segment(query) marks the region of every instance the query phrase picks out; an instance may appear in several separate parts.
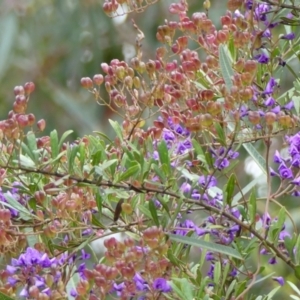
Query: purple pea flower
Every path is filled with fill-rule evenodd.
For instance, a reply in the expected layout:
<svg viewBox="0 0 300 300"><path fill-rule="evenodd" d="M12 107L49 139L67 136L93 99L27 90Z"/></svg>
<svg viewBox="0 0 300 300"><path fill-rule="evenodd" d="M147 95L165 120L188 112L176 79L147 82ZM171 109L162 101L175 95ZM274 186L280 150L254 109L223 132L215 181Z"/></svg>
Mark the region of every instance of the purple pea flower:
<svg viewBox="0 0 300 300"><path fill-rule="evenodd" d="M284 105L283 107L288 110L290 110L294 108L294 103L292 99L291 101Z"/></svg>
<svg viewBox="0 0 300 300"><path fill-rule="evenodd" d="M274 89L277 85L277 83L274 77L271 77L268 82L264 91L263 94L268 95L273 93Z"/></svg>
<svg viewBox="0 0 300 300"><path fill-rule="evenodd" d="M156 278L153 283L153 287L154 289L159 291L162 292L166 293L171 292L172 289L167 280L163 278Z"/></svg>
<svg viewBox="0 0 300 300"><path fill-rule="evenodd" d="M284 277L279 276L281 277L274 277L272 278L273 280L278 282L281 286L283 286L285 282L283 278Z"/></svg>
<svg viewBox="0 0 300 300"><path fill-rule="evenodd" d="M255 56L254 55L254 59L258 61L259 63L263 64L267 64L269 61L269 56L265 55L267 54L262 53L260 54L259 54Z"/></svg>
<svg viewBox="0 0 300 300"><path fill-rule="evenodd" d="M293 175L291 169L286 166L285 163L282 162L279 167L278 169L280 177L283 179L292 179L293 177Z"/></svg>
<svg viewBox="0 0 300 300"><path fill-rule="evenodd" d="M293 32L286 34L280 37L281 39L288 40L293 40L295 37L295 33Z"/></svg>
<svg viewBox="0 0 300 300"><path fill-rule="evenodd" d="M204 187L207 186L207 188L213 187L217 185L217 179L213 176L205 176L203 175L199 177L198 183Z"/></svg>

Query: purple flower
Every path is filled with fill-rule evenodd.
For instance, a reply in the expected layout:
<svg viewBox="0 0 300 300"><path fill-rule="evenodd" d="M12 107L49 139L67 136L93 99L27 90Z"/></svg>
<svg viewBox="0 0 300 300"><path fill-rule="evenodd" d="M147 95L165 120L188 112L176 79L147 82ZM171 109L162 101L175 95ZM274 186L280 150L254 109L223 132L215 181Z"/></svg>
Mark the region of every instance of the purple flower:
<svg viewBox="0 0 300 300"><path fill-rule="evenodd" d="M167 141L171 141L175 140L175 136L173 132L169 130L164 128L163 131L162 135L164 140Z"/></svg>
<svg viewBox="0 0 300 300"><path fill-rule="evenodd" d="M291 181L292 184L294 184L298 186L300 186L300 176Z"/></svg>
<svg viewBox="0 0 300 300"><path fill-rule="evenodd" d="M290 110L294 108L294 103L292 99L291 101L284 105L283 107L288 110Z"/></svg>
<svg viewBox="0 0 300 300"><path fill-rule="evenodd" d="M278 282L281 286L283 286L285 282L283 278L284 277L279 276L281 277L274 277L272 278L273 280Z"/></svg>
<svg viewBox="0 0 300 300"><path fill-rule="evenodd" d="M293 40L295 37L295 33L293 32L286 34L280 37L281 39L288 40Z"/></svg>
<svg viewBox="0 0 300 300"><path fill-rule="evenodd" d="M269 106L273 106L275 103L275 99L273 97L269 97L268 99L264 101L264 105Z"/></svg>
<svg viewBox="0 0 300 300"><path fill-rule="evenodd" d="M276 114L278 114L281 110L280 106L277 106L275 107L270 111L273 112Z"/></svg>
<svg viewBox="0 0 300 300"><path fill-rule="evenodd" d="M229 164L230 164L228 159L226 158L219 158L215 161L214 166L218 168L218 170L222 170L229 166Z"/></svg>
<svg viewBox="0 0 300 300"><path fill-rule="evenodd" d="M255 9L254 15L256 20L265 21L267 20L267 13L269 12L270 8L271 7L267 4L259 4Z"/></svg>
<svg viewBox="0 0 300 300"><path fill-rule="evenodd" d="M277 263L276 256L275 258L274 256L270 258L268 262L269 264L273 265Z"/></svg>
<svg viewBox="0 0 300 300"><path fill-rule="evenodd" d="M149 289L147 282L147 281L144 280L142 276L138 273L137 272L133 278L134 283L135 282L137 290L142 291L148 291Z"/></svg>
<svg viewBox="0 0 300 300"><path fill-rule="evenodd" d="M153 284L153 288L158 291L167 293L171 291L172 289L170 285L169 284L166 279L162 278L158 278L154 280Z"/></svg>
<svg viewBox="0 0 300 300"><path fill-rule="evenodd" d="M266 95L271 94L273 93L274 89L277 85L277 83L274 77L271 77L268 82L266 87L263 93Z"/></svg>
<svg viewBox="0 0 300 300"><path fill-rule="evenodd" d="M177 154L183 154L185 153L192 148L192 144L190 140L188 139L182 142L179 142L177 149Z"/></svg>
<svg viewBox="0 0 300 300"><path fill-rule="evenodd" d="M291 169L288 168L285 164L286 163L281 163L278 169L280 177L283 179L292 179L293 177L293 175Z"/></svg>
<svg viewBox="0 0 300 300"><path fill-rule="evenodd" d="M283 161L280 154L278 150L276 150L274 156L274 162L277 163L281 163Z"/></svg>
<svg viewBox="0 0 300 300"><path fill-rule="evenodd" d="M191 191L191 185L189 183L185 182L181 185L180 190L181 191L184 193L190 193Z"/></svg>
<svg viewBox="0 0 300 300"><path fill-rule="evenodd" d="M259 54L255 56L254 55L254 59L256 59L259 63L263 64L267 64L269 62L269 58L266 54L262 53L260 54Z"/></svg>
<svg viewBox="0 0 300 300"><path fill-rule="evenodd" d="M198 183L204 187L208 187L207 188L213 187L217 185L217 179L215 177L210 175L206 176L203 175L199 177Z"/></svg>

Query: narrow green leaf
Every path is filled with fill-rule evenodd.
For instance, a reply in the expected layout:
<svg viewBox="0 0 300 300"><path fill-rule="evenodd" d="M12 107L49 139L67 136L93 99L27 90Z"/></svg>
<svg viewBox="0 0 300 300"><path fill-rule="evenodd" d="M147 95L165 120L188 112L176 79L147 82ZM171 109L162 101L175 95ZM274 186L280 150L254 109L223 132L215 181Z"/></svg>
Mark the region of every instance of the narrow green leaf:
<svg viewBox="0 0 300 300"><path fill-rule="evenodd" d="M226 136L224 132L224 130L221 125L217 122L216 123L215 121L214 126L217 132L219 138L219 142L224 146L228 145L227 144L226 140Z"/></svg>
<svg viewBox="0 0 300 300"><path fill-rule="evenodd" d="M156 208L154 203L152 199L151 200L150 199L148 203L149 205L149 210L150 212L155 225L159 227L160 225L157 213L157 208Z"/></svg>
<svg viewBox="0 0 300 300"><path fill-rule="evenodd" d="M53 130L50 134L50 141L52 157L54 159L58 156L59 152L58 144L59 144L57 131L55 130Z"/></svg>
<svg viewBox="0 0 300 300"><path fill-rule="evenodd" d="M249 208L250 220L251 224L255 224L256 215L257 207L257 200L255 195L255 191L252 191L252 192L249 199L249 204L250 204Z"/></svg>
<svg viewBox="0 0 300 300"><path fill-rule="evenodd" d="M235 175L236 174L232 173L228 181L227 182L225 190L226 194L225 202L231 207L232 199L234 192L237 180Z"/></svg>
<svg viewBox="0 0 300 300"><path fill-rule="evenodd" d="M1 292L0 293L0 300L14 300L14 299L6 295Z"/></svg>
<svg viewBox="0 0 300 300"><path fill-rule="evenodd" d="M282 286L278 286L276 287L269 292L267 296L267 300L269 300L273 299L273 297L278 291L281 287Z"/></svg>
<svg viewBox="0 0 300 300"><path fill-rule="evenodd" d="M219 279L220 281L221 273L221 266L220 261L216 261L214 265L214 277L213 279L217 287L220 284Z"/></svg>
<svg viewBox="0 0 300 300"><path fill-rule="evenodd" d="M159 154L159 158L162 165L165 164L166 166L167 174L165 175L170 175L171 173L171 168L169 155L167 146L165 141L163 140L158 144L157 149Z"/></svg>
<svg viewBox="0 0 300 300"><path fill-rule="evenodd" d="M189 281L185 278L173 278L171 283L170 284L178 294L179 295L181 296L181 299L189 300L193 300L194 299L194 295L193 294L194 288Z"/></svg>
<svg viewBox="0 0 300 300"><path fill-rule="evenodd" d="M68 294L68 300L73 300L74 298L75 297L71 296L71 292L72 290L76 290L76 287L79 281L80 281L80 277L78 273L75 271L69 280L66 286L67 296ZM67 265L67 271L69 271L69 267Z"/></svg>
<svg viewBox="0 0 300 300"><path fill-rule="evenodd" d="M85 163L86 153L85 154L86 147L84 143L80 143L79 148L79 155L80 167L81 171L83 171L84 163Z"/></svg>
<svg viewBox="0 0 300 300"><path fill-rule="evenodd" d="M73 133L73 130L69 130L65 132L64 132L59 142L58 147L58 151L60 151L65 140L69 135Z"/></svg>
<svg viewBox="0 0 300 300"><path fill-rule="evenodd" d="M102 206L103 200L100 194L101 193L96 193L95 198L99 214L101 214L102 210Z"/></svg>
<svg viewBox="0 0 300 300"><path fill-rule="evenodd" d="M30 151L30 156L35 163L37 163L38 159L37 145L36 140L35 134L32 132L28 132L26 136L27 141L27 145Z"/></svg>
<svg viewBox="0 0 300 300"><path fill-rule="evenodd" d="M300 265L297 265L294 270L295 270L295 274L296 278L300 280Z"/></svg>
<svg viewBox="0 0 300 300"><path fill-rule="evenodd" d="M261 182L262 178L262 176L261 176L254 179L241 190L241 192L238 192L233 198L232 205L236 205L240 199L252 190L252 188L256 186L257 183Z"/></svg>
<svg viewBox="0 0 300 300"><path fill-rule="evenodd" d="M107 228L98 220L94 214L92 214L92 219L91 223L96 226L97 226L102 229L103 229Z"/></svg>
<svg viewBox="0 0 300 300"><path fill-rule="evenodd" d="M243 260L243 258L238 251L230 247L206 241L199 239L194 238L185 236L181 236L173 234L168 234L171 240L182 243L197 247L202 248L226 255L237 258L238 259Z"/></svg>
<svg viewBox="0 0 300 300"><path fill-rule="evenodd" d="M74 170L75 164L75 159L77 155L79 148L79 146L77 145L73 145L72 148L69 149L68 166L69 173L72 174Z"/></svg>
<svg viewBox="0 0 300 300"><path fill-rule="evenodd" d="M37 217L31 213L28 209L21 204L9 194L7 193L4 194L6 201L7 199L7 203L5 202L0 203L4 206L10 207L19 212L19 214L20 218L27 221L29 220L36 219Z"/></svg>
<svg viewBox="0 0 300 300"><path fill-rule="evenodd" d="M252 144L248 143L243 143L242 145L248 153L257 164L263 172L265 175L270 170L266 170L266 164L265 160L261 155L255 148Z"/></svg>
<svg viewBox="0 0 300 300"><path fill-rule="evenodd" d="M125 181L126 180L131 177L131 176L136 175L139 173L140 169L141 169L139 164L136 164L134 165L129 168L123 173L120 176L117 180L117 182Z"/></svg>
<svg viewBox="0 0 300 300"><path fill-rule="evenodd" d="M116 121L112 121L114 120L109 119L109 122L117 135L117 137L121 140L119 141L123 141L122 130L118 122Z"/></svg>
<svg viewBox="0 0 300 300"><path fill-rule="evenodd" d="M103 133L102 132L94 131L96 134L105 139L111 143L113 143L113 141Z"/></svg>
<svg viewBox="0 0 300 300"><path fill-rule="evenodd" d="M296 285L292 282L291 281L287 281L287 282L294 291L300 296L300 291Z"/></svg>
<svg viewBox="0 0 300 300"><path fill-rule="evenodd" d="M234 72L232 68L230 59L229 58L226 49L225 51L225 46L222 44L220 44L219 47L219 59L221 71L227 90L230 91L233 85L231 76L232 77L234 74Z"/></svg>

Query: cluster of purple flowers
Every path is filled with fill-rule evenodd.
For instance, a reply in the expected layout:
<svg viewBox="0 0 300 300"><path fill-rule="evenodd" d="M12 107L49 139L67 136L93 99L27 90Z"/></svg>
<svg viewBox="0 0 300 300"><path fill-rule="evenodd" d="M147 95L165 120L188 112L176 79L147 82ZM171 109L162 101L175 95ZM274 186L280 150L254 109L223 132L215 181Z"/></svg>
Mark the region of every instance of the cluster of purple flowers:
<svg viewBox="0 0 300 300"><path fill-rule="evenodd" d="M253 10L253 5L255 5L254 10L254 17L257 22L264 24L265 28L262 32L260 30L256 33L262 37L260 38L265 38L269 39L273 36L271 30L280 24L279 22L270 22L268 19L268 14L272 11L273 7L269 4L263 3L257 3L256 1L248 0L244 3L246 8L245 17ZM261 45L257 50L261 49L260 53L254 56L257 61L262 64L266 64L269 62L270 58L267 51L263 51L265 50L262 42ZM281 39L286 40L293 40L295 37L295 33L291 32L280 36ZM285 62L283 61L278 62L281 66L285 66ZM236 15L244 17L239 11L236 11ZM286 16L288 18L292 18L293 16L291 13Z"/></svg>
<svg viewBox="0 0 300 300"><path fill-rule="evenodd" d="M69 259L67 253L63 254L59 257L52 257L51 259L47 253L41 252L29 246L24 253L20 255L18 259L12 258L11 263L6 269L9 275L7 279L7 283L14 288L18 286L22 288L19 294L19 298L32 298L44 296L50 297L54 291L59 291L58 287L61 283L62 278L61 267L66 263L73 265L78 261L86 260L90 258L90 255L83 250L81 250L81 255L79 256L74 255ZM81 276L84 276L83 272L85 268L85 262L79 266L78 271Z"/></svg>
<svg viewBox="0 0 300 300"><path fill-rule="evenodd" d="M152 285L152 289L155 291L163 293L168 293L172 291L172 289L168 281L164 278L157 278L153 281ZM138 273L136 273L132 279L136 287L137 292L146 292L150 290L150 287L147 281ZM113 285L112 293L116 293L119 298L122 294L122 292L125 287L125 283L123 282L119 284L115 283ZM143 300L147 298L143 295L141 295L136 299L141 300Z"/></svg>
<svg viewBox="0 0 300 300"><path fill-rule="evenodd" d="M22 185L18 182L14 182L11 189L4 192L0 186L0 202L4 202L8 203L7 198L10 197L14 199L20 203L21 205L26 206L27 203L29 199L29 196L21 193L20 188L17 188L21 186ZM11 215L13 218L17 218L19 216L19 212L15 209L10 207L7 208L11 211Z"/></svg>
<svg viewBox="0 0 300 300"><path fill-rule="evenodd" d="M288 180L290 184L294 186L290 195L300 197L300 191L296 188L300 186L300 177L299 173L300 167L300 133L296 133L295 135L285 137L288 144L288 157L283 157L276 149L274 156L274 162L278 165L277 172L270 167L270 175L279 177L283 180Z"/></svg>

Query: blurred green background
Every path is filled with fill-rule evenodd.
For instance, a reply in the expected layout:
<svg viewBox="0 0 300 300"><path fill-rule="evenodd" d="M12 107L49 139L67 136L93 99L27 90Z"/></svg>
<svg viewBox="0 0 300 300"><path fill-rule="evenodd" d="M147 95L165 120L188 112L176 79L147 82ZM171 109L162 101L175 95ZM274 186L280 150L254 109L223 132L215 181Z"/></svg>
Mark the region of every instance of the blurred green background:
<svg viewBox="0 0 300 300"><path fill-rule="evenodd" d="M155 49L160 45L155 38L157 27L162 24L166 18L172 19L167 9L172 0L162 0L151 6L143 14L130 14L124 22L119 24L104 14L102 10L103 0L0 0L0 118L5 119L14 101L13 87L17 85L22 85L26 82L33 81L36 86L36 91L32 94L28 111L34 113L37 119L44 118L47 123L46 134L56 128L60 134L69 129L75 130L72 139L95 131L110 132L107 119L112 117L109 111L95 103L93 96L80 86L80 77L91 76L101 72L100 64L115 58L129 61L134 55L134 47L136 32L132 26L132 17L146 36L143 42L143 53L146 58L153 58L155 54ZM220 16L224 14L227 1L223 0L212 1L212 8L209 13L211 19L218 24ZM190 0L191 13L195 11L202 11L203 0ZM245 175L240 184L245 184L252 180L251 176ZM294 200L288 199L289 203L295 208L293 212L298 213ZM284 78L291 88L291 77L280 75ZM238 171L244 172L243 156ZM259 287L262 291L271 287L266 285ZM290 293L285 292L277 300ZM277 286L274 282L270 281L272 285ZM286 277L290 273L286 270Z"/></svg>

